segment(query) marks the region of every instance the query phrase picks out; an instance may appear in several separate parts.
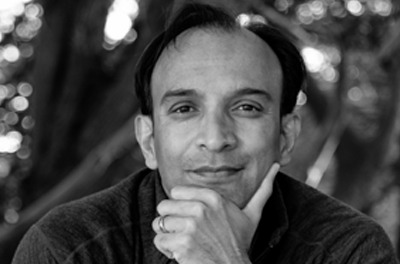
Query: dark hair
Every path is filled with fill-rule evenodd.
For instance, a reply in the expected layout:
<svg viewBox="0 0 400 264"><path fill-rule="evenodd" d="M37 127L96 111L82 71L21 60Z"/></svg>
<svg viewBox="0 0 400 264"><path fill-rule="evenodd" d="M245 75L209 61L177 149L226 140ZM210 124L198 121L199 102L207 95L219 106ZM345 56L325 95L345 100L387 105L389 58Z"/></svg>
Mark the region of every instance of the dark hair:
<svg viewBox="0 0 400 264"><path fill-rule="evenodd" d="M150 43L140 59L136 69L135 78L135 88L137 96L141 104L141 112L145 115L153 116L153 105L151 91L151 79L154 68L161 54L166 47L175 41L180 34L189 29L198 28L212 28L221 29L229 32L242 27L235 18L219 8L201 4L188 4L183 7L171 21L167 28ZM247 24L243 27L254 33L266 42L277 56L280 62L283 74L283 87L281 103L281 116L285 115L292 112L296 104L297 96L305 81L306 77L306 72L303 60L297 49L286 36L276 29L262 23L253 22Z"/></svg>

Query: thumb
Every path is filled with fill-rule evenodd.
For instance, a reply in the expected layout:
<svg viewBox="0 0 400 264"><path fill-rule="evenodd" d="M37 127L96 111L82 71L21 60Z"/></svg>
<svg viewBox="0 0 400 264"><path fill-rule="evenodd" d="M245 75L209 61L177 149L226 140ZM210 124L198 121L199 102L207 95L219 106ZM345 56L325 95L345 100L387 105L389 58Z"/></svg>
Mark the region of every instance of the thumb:
<svg viewBox="0 0 400 264"><path fill-rule="evenodd" d="M242 211L251 221L254 225L258 225L259 220L260 220L263 208L267 201L271 195L273 190L273 184L275 177L278 172L280 168L280 164L274 163L269 170L267 175L266 175L258 189L245 207Z"/></svg>

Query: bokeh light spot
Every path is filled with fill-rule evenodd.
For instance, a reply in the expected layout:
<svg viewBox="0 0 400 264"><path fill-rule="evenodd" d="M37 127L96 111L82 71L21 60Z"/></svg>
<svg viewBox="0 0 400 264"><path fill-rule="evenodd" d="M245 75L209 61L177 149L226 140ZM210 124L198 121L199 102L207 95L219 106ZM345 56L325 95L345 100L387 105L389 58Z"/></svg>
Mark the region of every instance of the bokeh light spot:
<svg viewBox="0 0 400 264"><path fill-rule="evenodd" d="M18 85L17 90L19 94L25 97L29 97L32 93L33 92L33 88L32 88L31 84L24 82L23 82Z"/></svg>
<svg viewBox="0 0 400 264"><path fill-rule="evenodd" d="M342 18L346 16L346 11L342 4L339 2L335 1L329 5L329 8L330 12L333 16Z"/></svg>
<svg viewBox="0 0 400 264"><path fill-rule="evenodd" d="M18 115L14 112L9 112L5 114L4 119L5 122L10 125L16 125L18 123L19 119Z"/></svg>
<svg viewBox="0 0 400 264"><path fill-rule="evenodd" d="M301 52L308 70L311 72L317 72L321 70L325 61L323 53L316 49L311 47L305 47Z"/></svg>
<svg viewBox="0 0 400 264"><path fill-rule="evenodd" d="M16 1L4 0L0 0L0 11L6 11L12 9L15 4Z"/></svg>
<svg viewBox="0 0 400 264"><path fill-rule="evenodd" d="M362 91L359 87L355 86L356 87L352 87L348 92L348 97L351 101L356 102L360 101L361 100L363 96L363 92Z"/></svg>
<svg viewBox="0 0 400 264"><path fill-rule="evenodd" d="M274 4L276 9L282 12L286 11L289 7L289 4L287 0L276 0Z"/></svg>
<svg viewBox="0 0 400 264"><path fill-rule="evenodd" d="M19 112L25 111L29 106L29 102L28 101L25 97L21 96L15 96L10 102L10 104L14 111Z"/></svg>
<svg viewBox="0 0 400 264"><path fill-rule="evenodd" d="M0 18L0 32L4 33L5 34L12 32L14 29L14 27L15 17L10 14L6 15L3 14ZM1 13L1 8L0 11Z"/></svg>
<svg viewBox="0 0 400 264"><path fill-rule="evenodd" d="M10 84L9 84L5 85L5 86L7 90L7 98L11 99L12 98L14 97L16 93L16 89L14 85Z"/></svg>
<svg viewBox="0 0 400 264"><path fill-rule="evenodd" d="M109 12L105 28L105 34L107 38L108 41L113 42L117 42L123 39L125 36L129 31L132 26L132 22L128 15L121 12Z"/></svg>
<svg viewBox="0 0 400 264"><path fill-rule="evenodd" d="M37 4L30 4L26 6L25 11L25 16L29 19L31 19L39 17L43 15L43 9L41 5Z"/></svg>
<svg viewBox="0 0 400 264"><path fill-rule="evenodd" d="M32 117L30 116L26 116L22 119L21 123L22 127L27 130L29 130L33 128L34 126L34 121Z"/></svg>
<svg viewBox="0 0 400 264"><path fill-rule="evenodd" d="M329 82L336 82L338 79L338 74L334 68L330 66L328 66L323 70L321 71L321 75L323 79Z"/></svg>
<svg viewBox="0 0 400 264"><path fill-rule="evenodd" d="M363 14L364 12L364 8L362 4L357 0L351 0L347 2L346 7L350 13L356 16L359 16Z"/></svg>
<svg viewBox="0 0 400 264"><path fill-rule="evenodd" d="M314 17L319 19L323 17L325 13L325 7L323 3L321 1L317 0L315 1L313 1L310 5L310 9L314 16Z"/></svg>
<svg viewBox="0 0 400 264"><path fill-rule="evenodd" d="M5 211L4 217L5 221L9 223L10 224L15 224L17 223L19 219L19 215L17 211L13 209L9 209Z"/></svg>
<svg viewBox="0 0 400 264"><path fill-rule="evenodd" d="M128 43L132 43L137 39L138 35L137 31L136 30L132 28L126 35L124 38L124 42L125 41Z"/></svg>
<svg viewBox="0 0 400 264"><path fill-rule="evenodd" d="M300 22L304 24L310 24L314 21L313 16L313 14L311 10L309 5L307 4L302 4L298 6L297 11L297 16Z"/></svg>
<svg viewBox="0 0 400 264"><path fill-rule="evenodd" d="M0 85L0 100L2 100L6 98L8 94L8 90L6 86L4 85Z"/></svg>
<svg viewBox="0 0 400 264"><path fill-rule="evenodd" d="M237 19L238 23L242 26L245 26L249 24L251 20L251 17L247 14L241 14L239 15L238 15L236 19Z"/></svg>
<svg viewBox="0 0 400 264"><path fill-rule="evenodd" d="M19 142L21 142L23 138L22 134L20 132L16 131L11 131L6 135L10 138L15 139Z"/></svg>
<svg viewBox="0 0 400 264"><path fill-rule="evenodd" d="M3 55L4 59L8 61L9 62L15 62L20 58L20 54L19 49L15 46L10 44L10 45L5 46L3 51Z"/></svg>
<svg viewBox="0 0 400 264"><path fill-rule="evenodd" d="M24 146L22 146L17 152L17 157L21 159L25 159L29 158L31 153L30 149Z"/></svg>
<svg viewBox="0 0 400 264"><path fill-rule="evenodd" d="M114 11L118 11L123 12L128 15L131 19L135 19L137 16L139 12L139 8L138 3L134 0L115 0L112 6L112 8Z"/></svg>
<svg viewBox="0 0 400 264"><path fill-rule="evenodd" d="M17 17L22 15L24 13L25 7L23 2L21 1L14 1L16 0L12 1L15 3L13 7L10 9L11 13L12 14Z"/></svg>
<svg viewBox="0 0 400 264"><path fill-rule="evenodd" d="M104 30L104 37L105 43L103 43L103 48L110 50L116 47L125 38L132 28L133 24L133 21L137 16L139 12L139 8L138 3L134 0L115 0L109 9ZM125 41L129 41L129 37Z"/></svg>
<svg viewBox="0 0 400 264"><path fill-rule="evenodd" d="M10 132L6 135L0 135L0 153L13 153L17 152L20 147L21 141L15 134L9 134L14 132L16 131L11 131L13 132Z"/></svg>
<svg viewBox="0 0 400 264"><path fill-rule="evenodd" d="M26 58L28 58L32 56L34 52L34 50L32 46L32 45L25 43L23 44L21 44L20 49L21 57Z"/></svg>
<svg viewBox="0 0 400 264"><path fill-rule="evenodd" d="M371 2L374 3L373 4L372 11L382 16L388 16L391 14L392 10L392 4L390 0L376 0ZM372 1L368 1L370 2Z"/></svg>
<svg viewBox="0 0 400 264"><path fill-rule="evenodd" d="M29 41L31 33L28 28L26 23L20 23L17 27L15 32L19 37L23 39L28 39Z"/></svg>
<svg viewBox="0 0 400 264"><path fill-rule="evenodd" d="M34 18L29 20L28 26L31 31L37 31L41 28L42 24L42 20L38 18Z"/></svg>

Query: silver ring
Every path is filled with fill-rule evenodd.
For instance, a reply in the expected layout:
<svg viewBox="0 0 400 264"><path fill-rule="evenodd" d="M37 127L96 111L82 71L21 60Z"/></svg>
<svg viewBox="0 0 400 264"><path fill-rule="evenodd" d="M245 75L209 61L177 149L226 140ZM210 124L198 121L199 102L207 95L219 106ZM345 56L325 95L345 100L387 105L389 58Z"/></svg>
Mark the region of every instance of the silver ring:
<svg viewBox="0 0 400 264"><path fill-rule="evenodd" d="M168 233L170 233L165 227L164 219L169 215L163 215L165 216L160 216L158 223L159 227L161 232L165 234Z"/></svg>

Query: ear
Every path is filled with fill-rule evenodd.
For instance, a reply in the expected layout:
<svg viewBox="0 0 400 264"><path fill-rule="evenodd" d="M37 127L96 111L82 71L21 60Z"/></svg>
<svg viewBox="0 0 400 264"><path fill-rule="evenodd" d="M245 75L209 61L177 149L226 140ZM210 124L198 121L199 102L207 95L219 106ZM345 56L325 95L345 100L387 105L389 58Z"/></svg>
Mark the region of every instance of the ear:
<svg viewBox="0 0 400 264"><path fill-rule="evenodd" d="M155 149L154 144L154 137L153 122L150 116L138 115L135 119L135 132L136 138L140 146L143 155L145 159L146 166L149 168L154 170L158 167L157 162Z"/></svg>
<svg viewBox="0 0 400 264"><path fill-rule="evenodd" d="M299 116L295 113L291 113L284 116L281 121L280 144L280 163L282 166L286 165L290 162L291 158L291 153L294 147L301 130L301 121Z"/></svg>

